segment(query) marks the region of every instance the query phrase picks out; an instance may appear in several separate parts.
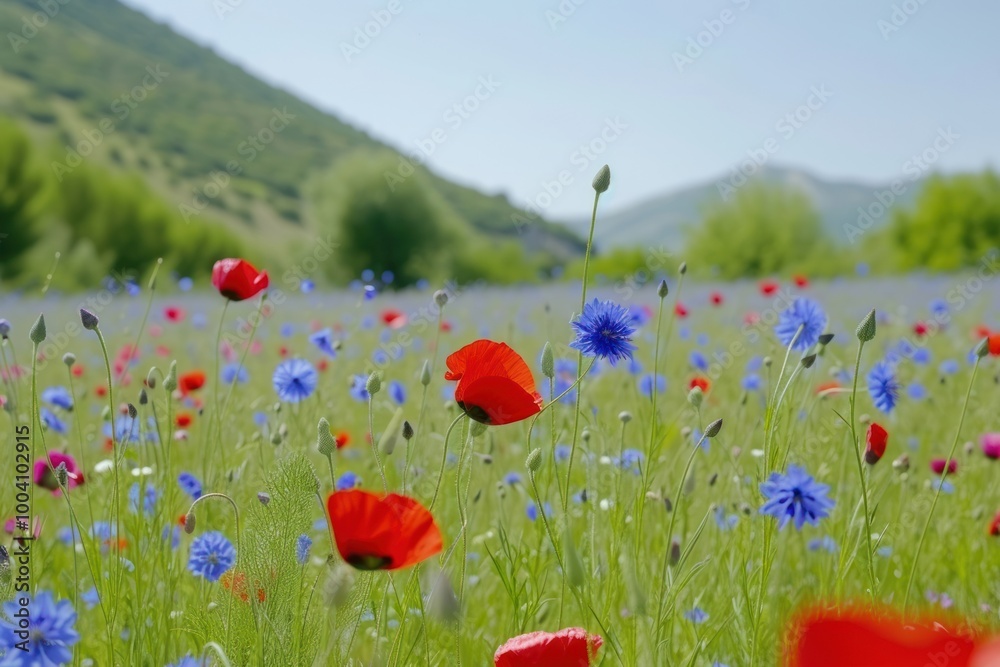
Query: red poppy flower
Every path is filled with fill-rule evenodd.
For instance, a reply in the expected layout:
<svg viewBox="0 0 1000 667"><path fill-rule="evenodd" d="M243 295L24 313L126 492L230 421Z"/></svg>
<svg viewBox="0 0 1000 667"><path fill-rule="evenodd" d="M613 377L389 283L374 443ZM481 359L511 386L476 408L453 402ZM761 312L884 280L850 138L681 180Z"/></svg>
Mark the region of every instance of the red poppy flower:
<svg viewBox="0 0 1000 667"><path fill-rule="evenodd" d="M191 425L192 421L191 415L187 413L180 413L176 416L175 421L177 427L182 428L186 428Z"/></svg>
<svg viewBox="0 0 1000 667"><path fill-rule="evenodd" d="M536 390L532 374L524 359L505 344L483 339L465 346L448 357L446 362L448 369L444 378L449 381L458 381L455 391L455 400L470 418L485 424L501 425L520 421L539 413L543 399Z"/></svg>
<svg viewBox="0 0 1000 667"><path fill-rule="evenodd" d="M931 460L930 465L931 469L934 473L939 475L943 473L947 463L947 470L948 474L954 474L957 470L957 461L953 459L948 460L947 462L942 458L940 458Z"/></svg>
<svg viewBox="0 0 1000 667"><path fill-rule="evenodd" d="M71 372L74 377L81 377L84 372L84 367L79 364L74 364L71 369Z"/></svg>
<svg viewBox="0 0 1000 667"><path fill-rule="evenodd" d="M534 632L518 636L510 639L498 648L494 656L494 667L588 667L595 658L603 642L602 636L588 634L586 630L581 628L566 628L555 633L541 632Z"/></svg>
<svg viewBox="0 0 1000 667"><path fill-rule="evenodd" d="M440 327L440 331L447 333L452 331L452 325L448 320L442 320Z"/></svg>
<svg viewBox="0 0 1000 667"><path fill-rule="evenodd" d="M684 318L688 316L689 312L688 309L681 303L679 302L675 304L674 310L675 314L679 318Z"/></svg>
<svg viewBox="0 0 1000 667"><path fill-rule="evenodd" d="M316 364L317 370L321 372L328 370L329 366L328 360L324 358L319 360Z"/></svg>
<svg viewBox="0 0 1000 667"><path fill-rule="evenodd" d="M443 546L442 536L430 512L415 500L398 494L390 494L383 497L361 490L335 491L328 496L327 507L331 529L339 552L345 562L358 569L367 570L385 569L394 570L412 566L440 552Z"/></svg>
<svg viewBox="0 0 1000 667"><path fill-rule="evenodd" d="M722 305L724 299L723 295L719 292L712 292L710 295L710 301L713 305L717 306Z"/></svg>
<svg viewBox="0 0 1000 667"><path fill-rule="evenodd" d="M765 296L770 296L775 294L778 290L780 286L778 282L771 280L767 280L760 282L759 287L761 293Z"/></svg>
<svg viewBox="0 0 1000 667"><path fill-rule="evenodd" d="M178 323L183 321L185 317L185 312L182 308L174 306L167 306L164 311L164 316L167 321L174 323Z"/></svg>
<svg viewBox="0 0 1000 667"><path fill-rule="evenodd" d="M873 465L879 461L885 453L888 437L888 433L883 427L878 424L873 422L868 427L866 439L865 460L869 465Z"/></svg>
<svg viewBox="0 0 1000 667"><path fill-rule="evenodd" d="M387 326L393 329L397 329L403 327L407 322L407 318L404 313L396 309L386 309L381 314L381 321Z"/></svg>
<svg viewBox="0 0 1000 667"><path fill-rule="evenodd" d="M95 395L102 398L107 395L107 387L104 385L99 385L95 387Z"/></svg>
<svg viewBox="0 0 1000 667"><path fill-rule="evenodd" d="M857 609L849 609L842 612L819 610L805 615L792 625L786 657L786 667L839 667L849 665L853 667L923 667L927 665L946 665L950 667L997 664L990 662L978 662L980 655L976 650L976 640L973 636L948 628L935 620L902 619L891 612L874 612Z"/></svg>
<svg viewBox="0 0 1000 667"><path fill-rule="evenodd" d="M335 434L335 439L337 450L347 446L350 442L351 438L349 433L345 431L341 431Z"/></svg>
<svg viewBox="0 0 1000 667"><path fill-rule="evenodd" d="M65 465L67 472L66 488L71 489L84 484L84 477L83 473L72 456L57 451L53 451L48 454L47 460L39 459L34 462L33 477L35 484L51 491L57 496L61 496L61 489L54 470L61 464Z"/></svg>
<svg viewBox="0 0 1000 667"><path fill-rule="evenodd" d="M289 353L289 349L285 346L281 346L279 349L279 355L283 358L284 358L288 357Z"/></svg>
<svg viewBox="0 0 1000 667"><path fill-rule="evenodd" d="M978 342L984 338L988 338L991 334L991 330L987 326L983 325L978 325L973 331L973 339Z"/></svg>
<svg viewBox="0 0 1000 667"><path fill-rule="evenodd" d="M989 354L993 356L1000 356L1000 333L993 333L988 338L988 346Z"/></svg>
<svg viewBox="0 0 1000 667"><path fill-rule="evenodd" d="M178 387L182 394L186 395L192 392L200 389L204 386L206 379L205 373L199 370L195 370L181 375L178 379Z"/></svg>
<svg viewBox="0 0 1000 667"><path fill-rule="evenodd" d="M824 396L841 388L840 384L835 381L827 381L816 386L815 393L820 396Z"/></svg>
<svg viewBox="0 0 1000 667"><path fill-rule="evenodd" d="M920 337L926 336L929 332L929 326L925 323L921 321L917 321L913 326L913 332L915 336Z"/></svg>
<svg viewBox="0 0 1000 667"><path fill-rule="evenodd" d="M994 517L991 522L989 526L988 531L989 535L996 537L996 536L1000 536L1000 511Z"/></svg>
<svg viewBox="0 0 1000 667"><path fill-rule="evenodd" d="M689 382L689 390L696 387L700 388L703 393L707 393L711 386L711 381L707 377L701 376L694 376Z"/></svg>
<svg viewBox="0 0 1000 667"><path fill-rule="evenodd" d="M797 274L793 276L793 281L796 286L800 288L804 288L809 285L809 281L807 277L801 274Z"/></svg>
<svg viewBox="0 0 1000 667"><path fill-rule="evenodd" d="M217 261L213 267L212 276L212 283L221 295L232 301L242 301L253 297L269 286L269 280L266 271L260 272L251 264L241 259L230 258Z"/></svg>

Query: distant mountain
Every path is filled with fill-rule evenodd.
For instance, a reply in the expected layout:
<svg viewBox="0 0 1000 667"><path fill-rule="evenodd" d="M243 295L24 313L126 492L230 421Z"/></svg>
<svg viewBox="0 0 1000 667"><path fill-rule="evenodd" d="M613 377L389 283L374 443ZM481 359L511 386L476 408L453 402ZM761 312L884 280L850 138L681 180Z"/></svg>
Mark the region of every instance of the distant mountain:
<svg viewBox="0 0 1000 667"><path fill-rule="evenodd" d="M684 246L687 229L698 224L706 207L722 201L719 183L728 183L728 175L724 175L715 180L673 191L613 213L601 216L595 232L595 244L602 249L621 247L649 246L677 250ZM765 166L755 177L764 181L800 189L811 199L832 238L840 242L847 242L846 224L857 225L859 207L866 209L878 201L875 194L888 189L888 184L867 184L855 181L828 181L801 169L772 166ZM906 189L894 202L894 206L908 206L913 202L921 187L919 182L905 181ZM587 232L589 220L570 223L575 230ZM889 220L889 215L884 214L873 221L872 229Z"/></svg>
<svg viewBox="0 0 1000 667"><path fill-rule="evenodd" d="M0 0L0 113L24 123L44 147L53 146L51 159L69 167L81 158L123 171L142 174L159 193L179 207L206 201L205 215L277 246L314 239L318 233L304 193L310 180L347 152L359 149L379 150L387 147L363 132L291 95L262 81L212 52L115 0ZM488 195L431 174L430 183L468 225L485 237L519 239L527 250L566 260L582 252L583 241L567 228L539 219L525 229L512 222L520 213L502 194Z"/></svg>

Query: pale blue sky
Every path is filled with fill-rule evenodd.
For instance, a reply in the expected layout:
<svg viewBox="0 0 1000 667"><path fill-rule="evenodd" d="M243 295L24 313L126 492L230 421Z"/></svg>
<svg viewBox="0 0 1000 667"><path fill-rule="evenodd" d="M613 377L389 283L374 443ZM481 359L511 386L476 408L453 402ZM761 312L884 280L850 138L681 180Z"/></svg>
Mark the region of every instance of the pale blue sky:
<svg viewBox="0 0 1000 667"><path fill-rule="evenodd" d="M552 22L560 0L469 1L398 0L398 12L371 42L348 60L341 48L390 1L254 0L126 0L266 80L287 89L398 148L409 149L441 127L445 137L429 160L432 169L490 192L504 191L520 206L534 198L565 169L570 183L545 211L552 218L580 217L589 213L591 176L604 161L611 165L615 182L607 197L608 207L620 208L667 190L720 176L772 137L777 144L772 163L805 167L824 177L881 181L903 176L904 162L932 145L939 128L950 126L958 138L933 166L946 171L995 166L1000 145L997 76L1000 71L1000 4L990 0L909 0L771 1L756 0L664 1L563 0L562 6L575 8L564 22ZM794 133L777 123L807 100L814 85L832 93ZM500 83L465 120L445 112L476 90L482 76ZM703 53L679 69L674 57L720 16L730 22L714 24L718 36L702 35ZM592 160L576 151L601 135L609 118L626 127L605 134L615 138ZM889 31L895 7L898 30ZM220 17L218 7L234 8Z"/></svg>

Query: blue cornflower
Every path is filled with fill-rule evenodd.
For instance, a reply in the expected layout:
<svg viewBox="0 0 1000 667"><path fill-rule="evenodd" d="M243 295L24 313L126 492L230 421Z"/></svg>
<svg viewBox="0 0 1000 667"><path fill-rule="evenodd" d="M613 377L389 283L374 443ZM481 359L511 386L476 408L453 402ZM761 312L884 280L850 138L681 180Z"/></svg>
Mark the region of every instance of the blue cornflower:
<svg viewBox="0 0 1000 667"><path fill-rule="evenodd" d="M584 306L583 313L571 324L578 337L569 346L580 351L585 355L607 360L613 366L619 361L631 358L636 348L631 342L635 328L627 309L611 301L599 301L595 299Z"/></svg>
<svg viewBox="0 0 1000 667"><path fill-rule="evenodd" d="M791 345L794 350L805 351L817 343L819 336L823 333L827 323L827 316L818 302L804 297L800 297L795 299L789 307L782 312L774 331L783 345L787 347ZM801 327L801 332L796 335Z"/></svg>
<svg viewBox="0 0 1000 667"><path fill-rule="evenodd" d="M219 531L209 531L194 539L191 545L188 566L188 570L196 576L200 576L211 582L216 582L235 563L236 557L235 549L230 541Z"/></svg>
<svg viewBox="0 0 1000 667"><path fill-rule="evenodd" d="M632 324L636 329L640 328L649 322L652 316L652 312L648 307L643 305L633 304L628 309L628 313Z"/></svg>
<svg viewBox="0 0 1000 667"><path fill-rule="evenodd" d="M169 541L171 548L175 550L180 546L180 526L176 525L165 527L162 533L162 541Z"/></svg>
<svg viewBox="0 0 1000 667"><path fill-rule="evenodd" d="M568 460L570 456L571 452L571 448L569 445L561 444L555 447L554 453L554 457L556 462L562 462Z"/></svg>
<svg viewBox="0 0 1000 667"><path fill-rule="evenodd" d="M108 522L102 521L95 521L92 525L89 533L91 537L104 541L108 541L116 534L116 530L115 526Z"/></svg>
<svg viewBox="0 0 1000 667"><path fill-rule="evenodd" d="M919 364L924 365L930 362L931 356L930 351L926 348L917 348L913 353L911 358L913 362Z"/></svg>
<svg viewBox="0 0 1000 667"><path fill-rule="evenodd" d="M140 438L141 423L127 415L118 415L115 419L113 436L117 442L138 442ZM155 433L146 432L142 435L145 442L156 442L156 437ZM103 429L104 435L108 437L112 436L111 422L105 422ZM155 428L155 422L151 423Z"/></svg>
<svg viewBox="0 0 1000 667"><path fill-rule="evenodd" d="M684 618L696 624L701 624L708 620L709 616L705 611L698 607L696 607L683 613Z"/></svg>
<svg viewBox="0 0 1000 667"><path fill-rule="evenodd" d="M398 405L402 405L406 399L406 391L403 385L399 381L393 380L388 385L387 392L391 399Z"/></svg>
<svg viewBox="0 0 1000 667"><path fill-rule="evenodd" d="M835 553L839 550L836 541L831 536L827 535L822 538L815 538L808 543L808 549L811 551L816 551L823 550L831 553Z"/></svg>
<svg viewBox="0 0 1000 667"><path fill-rule="evenodd" d="M748 362L745 369L748 372L754 372L758 371L761 367L763 363L763 358L759 356L753 356Z"/></svg>
<svg viewBox="0 0 1000 667"><path fill-rule="evenodd" d="M334 343L333 332L331 328L326 328L312 334L308 340L322 352L332 357L336 357L336 351L334 348Z"/></svg>
<svg viewBox="0 0 1000 667"><path fill-rule="evenodd" d="M258 411L253 413L253 420L254 424L260 428L263 428L268 422L268 417L266 413L261 411Z"/></svg>
<svg viewBox="0 0 1000 667"><path fill-rule="evenodd" d="M360 480L356 474L350 471L346 471L336 480L336 490L341 491L355 488L360 482Z"/></svg>
<svg viewBox="0 0 1000 667"><path fill-rule="evenodd" d="M295 332L295 326L291 323L285 323L280 326L279 332L282 337L287 338L293 336Z"/></svg>
<svg viewBox="0 0 1000 667"><path fill-rule="evenodd" d="M952 359L950 359L942 362L939 367L939 372L943 374L948 374L948 375L957 373L960 367L958 362Z"/></svg>
<svg viewBox="0 0 1000 667"><path fill-rule="evenodd" d="M361 279L366 283L371 283L375 277L375 272L371 269L364 269L361 274Z"/></svg>
<svg viewBox="0 0 1000 667"><path fill-rule="evenodd" d="M746 391L756 391L760 389L761 383L761 379L759 375L755 373L750 373L743 378L741 384L742 388Z"/></svg>
<svg viewBox="0 0 1000 667"><path fill-rule="evenodd" d="M202 482L192 474L187 472L181 472L178 477L178 483L181 489L195 500L201 497L203 490Z"/></svg>
<svg viewBox="0 0 1000 667"><path fill-rule="evenodd" d="M183 292L188 292L192 289L194 284L193 280L189 277L181 277L178 281L178 288Z"/></svg>
<svg viewBox="0 0 1000 667"><path fill-rule="evenodd" d="M372 285L365 285L363 295L364 293L364 299L369 301L374 299L377 296L378 292L376 287Z"/></svg>
<svg viewBox="0 0 1000 667"><path fill-rule="evenodd" d="M726 514L724 506L717 506L714 511L714 515L713 517L720 530L725 531L729 530L735 527L739 520L739 516L736 514Z"/></svg>
<svg viewBox="0 0 1000 667"><path fill-rule="evenodd" d="M0 648L6 655L0 662L5 667L29 667L68 664L72 659L71 647L79 641L79 635L75 628L77 614L69 600L56 601L50 591L40 591L30 598L28 608L27 631L30 639L26 643L28 651L22 651L16 648L24 640L14 633L25 630L14 617L21 609L16 601L3 603L3 613L0 617ZM25 592L18 597L30 597Z"/></svg>
<svg viewBox="0 0 1000 667"><path fill-rule="evenodd" d="M530 502L526 508L526 515L532 522L536 521L538 517L538 508L534 502ZM551 518L552 514L552 506L548 501L543 504L544 517Z"/></svg>
<svg viewBox="0 0 1000 667"><path fill-rule="evenodd" d="M931 312L936 315L942 315L947 314L949 310L947 302L943 299L939 298L931 301L929 305Z"/></svg>
<svg viewBox="0 0 1000 667"><path fill-rule="evenodd" d="M368 377L364 375L357 374L352 376L350 391L351 396L357 401L366 402L369 400L370 396L366 388Z"/></svg>
<svg viewBox="0 0 1000 667"><path fill-rule="evenodd" d="M867 376L867 385L869 393L876 408L885 413L891 413L895 406L899 396L900 384L895 376L894 369L885 361L876 363Z"/></svg>
<svg viewBox="0 0 1000 667"><path fill-rule="evenodd" d="M307 534L303 534L298 537L296 544L296 560L301 565L305 565L308 560L311 547L313 543L312 539Z"/></svg>
<svg viewBox="0 0 1000 667"><path fill-rule="evenodd" d="M61 386L54 386L46 389L41 393L41 400L55 407L61 408L66 411L72 411L74 406L72 394L65 388Z"/></svg>
<svg viewBox="0 0 1000 667"><path fill-rule="evenodd" d="M147 483L142 499L140 500L140 484L136 482L130 487L129 494L129 509L134 513L138 513L141 504L142 510L148 515L152 515L155 510L155 505L159 497L159 493L151 483Z"/></svg>
<svg viewBox="0 0 1000 667"><path fill-rule="evenodd" d="M632 357L629 361L628 368L628 372L633 375L637 375L642 372L643 368L642 364L636 358Z"/></svg>
<svg viewBox="0 0 1000 667"><path fill-rule="evenodd" d="M313 292L315 288L315 282L309 279L303 279L300 284L300 291L304 294L309 294Z"/></svg>
<svg viewBox="0 0 1000 667"><path fill-rule="evenodd" d="M652 374L645 374L640 379L638 384L639 390L643 395L652 398L653 383L654 379ZM665 393L667 384L666 379L662 374L656 374L655 378L657 394L661 394Z"/></svg>
<svg viewBox="0 0 1000 667"><path fill-rule="evenodd" d="M645 458L643 453L637 449L627 448L623 450L621 458L616 457L612 462L623 470L628 470L639 476L641 470L641 466Z"/></svg>
<svg viewBox="0 0 1000 667"><path fill-rule="evenodd" d="M91 610L100 603L100 598L96 586L93 586L88 590L80 594L80 598L85 604L87 610Z"/></svg>
<svg viewBox="0 0 1000 667"><path fill-rule="evenodd" d="M907 386L907 393L908 397L914 400L920 400L926 397L927 392L923 385L917 382L914 382Z"/></svg>
<svg viewBox="0 0 1000 667"><path fill-rule="evenodd" d="M820 518L825 518L836 503L827 497L829 486L818 483L801 466L789 465L788 474L772 473L767 480L760 485L760 489L767 501L758 511L762 514L767 514L779 519L779 529L783 529L789 520L793 520L796 528L800 530L806 522L817 526Z"/></svg>
<svg viewBox="0 0 1000 667"><path fill-rule="evenodd" d="M297 403L307 398L315 391L318 381L318 374L311 364L304 360L298 359L292 359L283 362L278 366L273 376L273 387L281 400L292 403Z"/></svg>
<svg viewBox="0 0 1000 667"><path fill-rule="evenodd" d="M504 479L504 483L511 486L522 483L522 478L520 474L516 472L510 472L505 475Z"/></svg>
<svg viewBox="0 0 1000 667"><path fill-rule="evenodd" d="M705 333L699 333L696 337L696 344L700 346L707 346L709 342L709 336Z"/></svg>
<svg viewBox="0 0 1000 667"><path fill-rule="evenodd" d="M246 368L237 363L230 363L223 368L220 374L223 383L227 385L231 385L235 383L244 384L248 382L249 377Z"/></svg>
<svg viewBox="0 0 1000 667"><path fill-rule="evenodd" d="M708 360L702 352L696 349L691 352L689 358L689 362L691 366L701 371L706 371L709 366Z"/></svg>
<svg viewBox="0 0 1000 667"><path fill-rule="evenodd" d="M39 408L39 417L44 427L54 433L63 434L67 433L68 429L65 423L51 411L44 407Z"/></svg>

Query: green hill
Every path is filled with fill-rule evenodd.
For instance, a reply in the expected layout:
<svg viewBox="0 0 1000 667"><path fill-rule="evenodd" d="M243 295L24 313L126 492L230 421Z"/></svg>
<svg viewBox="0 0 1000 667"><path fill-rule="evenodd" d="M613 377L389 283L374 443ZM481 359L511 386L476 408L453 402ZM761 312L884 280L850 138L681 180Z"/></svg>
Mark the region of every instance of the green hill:
<svg viewBox="0 0 1000 667"><path fill-rule="evenodd" d="M47 163L58 178L82 163L102 165L141 176L186 216L217 220L259 241L266 239L266 252L287 253L289 247L315 239L318 229L306 197L310 181L344 155L360 150L382 151L387 147L333 116L263 82L232 63L115 0L0 0L0 22L6 42L0 50L0 113L25 125L41 147L53 149ZM518 239L528 251L559 262L579 254L584 246L578 235L560 226L540 220L523 230L511 220L518 212L503 195L488 195L430 174L427 180L460 219L484 239Z"/></svg>

